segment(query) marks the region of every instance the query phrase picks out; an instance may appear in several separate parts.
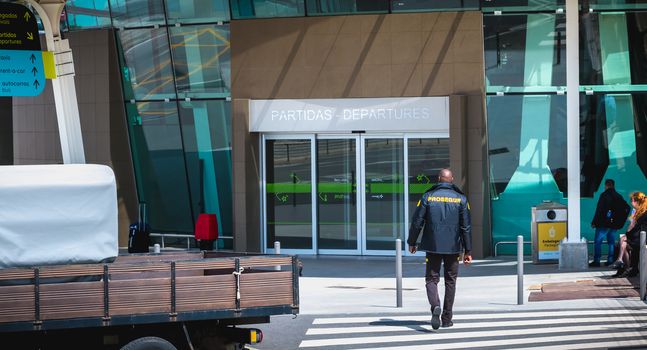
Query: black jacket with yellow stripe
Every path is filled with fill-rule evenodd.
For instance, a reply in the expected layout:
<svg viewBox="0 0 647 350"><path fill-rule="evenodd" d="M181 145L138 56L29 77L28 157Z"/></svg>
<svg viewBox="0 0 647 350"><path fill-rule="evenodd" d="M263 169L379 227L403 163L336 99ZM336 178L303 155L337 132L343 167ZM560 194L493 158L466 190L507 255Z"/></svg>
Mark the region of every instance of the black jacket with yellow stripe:
<svg viewBox="0 0 647 350"><path fill-rule="evenodd" d="M420 200L413 215L407 242L410 245L416 245L419 234L424 229L418 250L443 254L462 253L463 249L468 252L472 250L470 209L466 197L458 187L450 183L441 182L429 189Z"/></svg>

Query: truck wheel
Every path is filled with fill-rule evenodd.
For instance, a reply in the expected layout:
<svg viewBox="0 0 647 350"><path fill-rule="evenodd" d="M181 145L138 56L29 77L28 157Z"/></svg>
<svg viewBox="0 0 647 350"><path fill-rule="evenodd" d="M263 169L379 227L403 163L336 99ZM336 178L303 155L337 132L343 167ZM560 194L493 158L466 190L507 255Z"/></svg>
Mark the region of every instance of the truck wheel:
<svg viewBox="0 0 647 350"><path fill-rule="evenodd" d="M177 348L171 343L164 339L157 337L149 336L136 339L123 346L120 350L177 350Z"/></svg>

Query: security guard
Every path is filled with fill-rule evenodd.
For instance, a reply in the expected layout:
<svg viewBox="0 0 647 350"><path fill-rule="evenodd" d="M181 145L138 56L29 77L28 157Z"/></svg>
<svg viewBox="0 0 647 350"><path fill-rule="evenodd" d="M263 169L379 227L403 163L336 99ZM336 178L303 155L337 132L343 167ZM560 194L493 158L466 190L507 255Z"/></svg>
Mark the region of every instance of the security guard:
<svg viewBox="0 0 647 350"><path fill-rule="evenodd" d="M464 252L463 263L468 266L471 262L471 222L468 202L466 197L460 189L453 184L453 173L448 169L441 169L438 177L439 183L430 188L423 196L419 202L413 216L408 239L409 251L413 254L418 250L417 241L420 231L424 228L419 249L426 252L426 290L432 313L431 326L437 330L441 325L441 311L437 285L440 279L441 261L444 265L445 291L444 303L442 311L442 327L449 327L453 326L452 317L452 309L454 301L456 280L458 273L460 253Z"/></svg>

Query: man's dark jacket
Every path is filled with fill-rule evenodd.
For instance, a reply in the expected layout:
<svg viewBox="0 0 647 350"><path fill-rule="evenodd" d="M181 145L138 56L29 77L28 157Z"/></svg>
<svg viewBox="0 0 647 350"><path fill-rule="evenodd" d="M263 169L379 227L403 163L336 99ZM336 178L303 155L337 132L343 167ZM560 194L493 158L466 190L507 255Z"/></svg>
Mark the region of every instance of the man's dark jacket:
<svg viewBox="0 0 647 350"><path fill-rule="evenodd" d="M421 230L424 225L424 231L418 250L442 254L451 254L460 253L464 250L469 252L472 248L471 235L471 222L468 202L466 197L458 187L450 183L441 182L428 190L420 200L412 218L407 242L410 246L415 245Z"/></svg>
<svg viewBox="0 0 647 350"><path fill-rule="evenodd" d="M616 192L614 188L609 188L600 195L596 208L596 211L591 224L597 228L604 228L621 229L625 224L630 211L630 207L620 194Z"/></svg>

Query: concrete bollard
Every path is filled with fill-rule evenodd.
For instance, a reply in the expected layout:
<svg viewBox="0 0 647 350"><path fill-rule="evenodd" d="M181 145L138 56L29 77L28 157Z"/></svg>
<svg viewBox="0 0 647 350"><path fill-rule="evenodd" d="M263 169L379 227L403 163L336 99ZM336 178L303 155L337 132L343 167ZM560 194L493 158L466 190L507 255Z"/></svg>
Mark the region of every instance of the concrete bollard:
<svg viewBox="0 0 647 350"><path fill-rule="evenodd" d="M647 279L647 246L646 248L647 233L644 231L640 231L640 253L639 257L640 257L639 267L640 295L641 300L645 300L645 297L647 293L647 285L646 287Z"/></svg>
<svg viewBox="0 0 647 350"><path fill-rule="evenodd" d="M517 287L518 291L517 296L517 301L518 305L524 305L523 277L523 261L524 257L523 252L523 236L518 234L517 239Z"/></svg>
<svg viewBox="0 0 647 350"><path fill-rule="evenodd" d="M281 254L281 248L280 243L279 241L275 241L274 244L274 253L277 254ZM281 267L280 265L276 265L275 268L276 271L281 271Z"/></svg>
<svg viewBox="0 0 647 350"><path fill-rule="evenodd" d="M402 243L401 239L396 239L396 304L398 308L402 308Z"/></svg>

